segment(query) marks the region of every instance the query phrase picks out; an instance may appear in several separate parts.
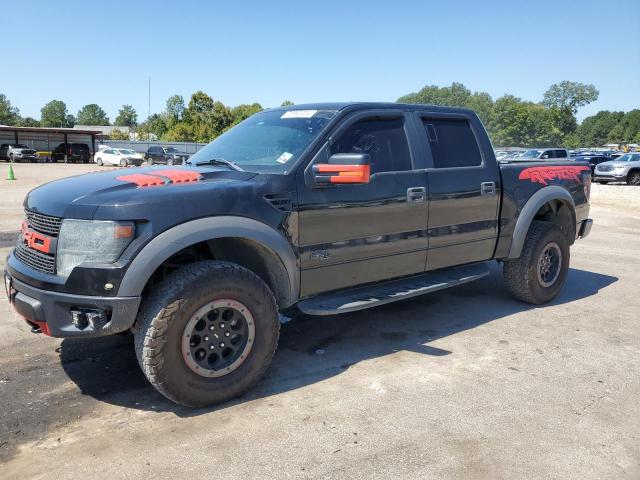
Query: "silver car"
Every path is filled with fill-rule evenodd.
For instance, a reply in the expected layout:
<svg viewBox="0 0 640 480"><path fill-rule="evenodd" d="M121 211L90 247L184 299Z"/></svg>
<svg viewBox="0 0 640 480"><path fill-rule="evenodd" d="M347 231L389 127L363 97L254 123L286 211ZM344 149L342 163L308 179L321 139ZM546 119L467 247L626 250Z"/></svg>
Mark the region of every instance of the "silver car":
<svg viewBox="0 0 640 480"><path fill-rule="evenodd" d="M611 161L601 163L596 166L594 172L594 181L598 183L621 182L625 182L630 185L640 186L640 153L627 153Z"/></svg>

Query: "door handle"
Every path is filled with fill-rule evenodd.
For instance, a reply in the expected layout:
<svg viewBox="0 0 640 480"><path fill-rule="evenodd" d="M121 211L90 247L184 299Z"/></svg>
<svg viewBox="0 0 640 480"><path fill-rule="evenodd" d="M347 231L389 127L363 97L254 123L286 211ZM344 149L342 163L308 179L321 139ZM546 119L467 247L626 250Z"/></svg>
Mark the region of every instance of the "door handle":
<svg viewBox="0 0 640 480"><path fill-rule="evenodd" d="M423 203L426 199L426 187L412 187L407 189L407 203Z"/></svg>
<svg viewBox="0 0 640 480"><path fill-rule="evenodd" d="M481 195L489 196L491 195L495 195L496 193L496 187L495 182L482 182L481 185Z"/></svg>

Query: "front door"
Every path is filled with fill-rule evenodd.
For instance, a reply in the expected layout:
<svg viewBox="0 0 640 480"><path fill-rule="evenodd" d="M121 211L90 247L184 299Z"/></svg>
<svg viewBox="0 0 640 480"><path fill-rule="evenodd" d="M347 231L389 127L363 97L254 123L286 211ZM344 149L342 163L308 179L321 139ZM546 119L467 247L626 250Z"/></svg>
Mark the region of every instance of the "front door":
<svg viewBox="0 0 640 480"><path fill-rule="evenodd" d="M424 272L427 244L427 179L411 135L413 124L410 118L401 111L383 110L352 115L333 132L329 140L298 179L299 229L299 248L301 267L301 297L366 283ZM371 175L369 184L344 184L321 187L316 186L309 174L312 164L321 163L335 153L365 153L371 156Z"/></svg>

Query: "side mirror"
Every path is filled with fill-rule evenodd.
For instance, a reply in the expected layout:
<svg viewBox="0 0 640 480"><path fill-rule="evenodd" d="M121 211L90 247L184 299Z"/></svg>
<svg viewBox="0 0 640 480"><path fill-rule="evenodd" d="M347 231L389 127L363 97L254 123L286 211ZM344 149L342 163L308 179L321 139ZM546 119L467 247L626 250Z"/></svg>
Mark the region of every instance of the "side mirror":
<svg viewBox="0 0 640 480"><path fill-rule="evenodd" d="M317 186L325 186L333 184L364 184L369 183L370 177L370 154L346 153L333 154L326 163L313 165L313 170L315 182Z"/></svg>

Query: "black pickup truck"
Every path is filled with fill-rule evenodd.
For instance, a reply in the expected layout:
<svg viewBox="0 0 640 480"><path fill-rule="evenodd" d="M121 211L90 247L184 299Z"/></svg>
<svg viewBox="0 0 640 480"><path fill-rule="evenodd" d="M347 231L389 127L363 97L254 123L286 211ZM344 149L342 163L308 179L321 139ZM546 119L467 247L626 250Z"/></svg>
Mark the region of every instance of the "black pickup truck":
<svg viewBox="0 0 640 480"><path fill-rule="evenodd" d="M501 261L507 290L522 301L540 305L553 299L565 283L571 243L589 234L590 167L574 161L496 161L490 141L478 117L470 110L428 106L374 103L304 105L263 111L247 119L206 146L181 167L156 166L83 175L48 183L30 192L24 202L26 216L17 245L7 258L5 280L10 302L34 330L55 337L94 337L132 330L140 366L151 383L168 398L185 405L201 406L228 400L248 390L264 374L276 349L279 333L279 312L294 308L312 315L328 315L365 309L476 280L488 274L488 262Z"/></svg>

